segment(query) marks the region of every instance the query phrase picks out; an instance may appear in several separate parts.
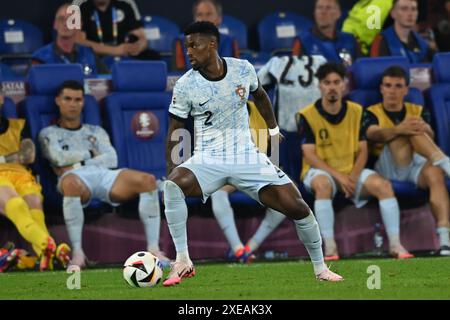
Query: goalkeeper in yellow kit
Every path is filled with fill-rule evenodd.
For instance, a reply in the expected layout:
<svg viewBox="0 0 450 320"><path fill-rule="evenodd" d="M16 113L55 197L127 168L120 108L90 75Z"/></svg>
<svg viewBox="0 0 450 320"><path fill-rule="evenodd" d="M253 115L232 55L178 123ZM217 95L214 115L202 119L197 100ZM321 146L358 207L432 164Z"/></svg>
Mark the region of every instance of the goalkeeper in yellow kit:
<svg viewBox="0 0 450 320"><path fill-rule="evenodd" d="M39 258L39 267L40 271L49 270L53 269L53 258L57 258L64 267L70 259L69 255L70 249L67 244L61 244L57 247L55 242L48 232L42 207L42 200L41 187L36 181L27 165L33 163L35 158L35 146L31 139L23 139L22 135L25 123L24 119L9 119L2 116L2 110L4 98L0 93L0 213L6 216L16 227L23 238L32 244L33 249Z"/></svg>

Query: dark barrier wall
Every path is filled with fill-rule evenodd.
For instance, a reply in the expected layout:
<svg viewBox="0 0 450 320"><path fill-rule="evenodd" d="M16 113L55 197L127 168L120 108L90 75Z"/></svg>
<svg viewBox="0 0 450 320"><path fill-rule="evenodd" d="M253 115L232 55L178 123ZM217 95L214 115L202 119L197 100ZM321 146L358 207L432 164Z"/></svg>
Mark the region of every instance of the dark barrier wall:
<svg viewBox="0 0 450 320"><path fill-rule="evenodd" d="M308 17L312 18L314 0L221 0L224 8L224 13L232 15L240 19L246 23L249 28L249 41L252 48L257 49L258 45L256 31L256 25L264 16L274 11L292 11ZM26 20L40 27L44 32L46 40L50 42L53 17L54 13L58 6L67 1L59 0L0 0L0 16L2 19L9 18L13 18ZM135 0L139 8L142 15L153 14L163 16L172 20L182 27L191 21L192 17L191 10L193 1L189 0ZM343 9L349 8L357 1L351 0L340 0Z"/></svg>

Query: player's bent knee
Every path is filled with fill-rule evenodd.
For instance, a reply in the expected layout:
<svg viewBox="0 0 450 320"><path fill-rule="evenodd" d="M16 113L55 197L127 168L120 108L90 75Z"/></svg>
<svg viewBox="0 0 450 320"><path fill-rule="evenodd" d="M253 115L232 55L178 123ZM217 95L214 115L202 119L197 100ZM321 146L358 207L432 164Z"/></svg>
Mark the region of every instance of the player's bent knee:
<svg viewBox="0 0 450 320"><path fill-rule="evenodd" d="M184 199L185 197L183 192L181 188L174 182L170 180L166 180L164 184L164 200L171 200Z"/></svg>
<svg viewBox="0 0 450 320"><path fill-rule="evenodd" d="M155 176L151 174L146 173L141 175L139 183L141 189L147 191L152 191L156 189L156 181Z"/></svg>
<svg viewBox="0 0 450 320"><path fill-rule="evenodd" d="M64 196L80 196L82 195L85 188L83 184L78 177L72 174L68 174L70 175L65 176L61 182L61 189Z"/></svg>
<svg viewBox="0 0 450 320"><path fill-rule="evenodd" d="M316 197L325 198L331 198L333 189L332 185L327 176L318 176L313 180L312 187L316 196Z"/></svg>
<svg viewBox="0 0 450 320"><path fill-rule="evenodd" d="M309 207L303 199L299 197L295 197L297 198L293 199L293 203L289 204L286 208L286 209L283 213L289 217L296 220L302 219L306 217L310 214L311 211Z"/></svg>
<svg viewBox="0 0 450 320"><path fill-rule="evenodd" d="M372 188L373 192L378 198L382 198L393 197L394 193L391 182L389 180L379 177L372 183Z"/></svg>

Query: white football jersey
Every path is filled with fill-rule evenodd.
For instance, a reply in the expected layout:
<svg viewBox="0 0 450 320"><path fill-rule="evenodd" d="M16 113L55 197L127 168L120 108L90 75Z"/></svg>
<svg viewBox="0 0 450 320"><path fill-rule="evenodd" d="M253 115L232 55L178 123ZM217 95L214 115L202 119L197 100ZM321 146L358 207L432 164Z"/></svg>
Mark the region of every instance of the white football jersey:
<svg viewBox="0 0 450 320"><path fill-rule="evenodd" d="M228 155L244 154L256 150L249 128L249 117L246 104L250 92L257 90L259 84L255 69L247 60L231 58L223 58L225 70L224 76L219 79L209 79L198 71L192 69L187 72L176 82L169 111L172 115L184 119L188 118L189 114L194 117L196 139L194 152L204 152L210 156L224 158Z"/></svg>
<svg viewBox="0 0 450 320"><path fill-rule="evenodd" d="M293 56L273 57L259 70L258 75L261 85L265 86L275 81L276 98L275 105L275 109L279 126L282 129L291 132L297 132L297 126L295 120L295 114L302 108L317 101L321 96L319 88L319 82L315 75L319 67L326 62L325 57L318 55L312 56L302 56L298 58Z"/></svg>

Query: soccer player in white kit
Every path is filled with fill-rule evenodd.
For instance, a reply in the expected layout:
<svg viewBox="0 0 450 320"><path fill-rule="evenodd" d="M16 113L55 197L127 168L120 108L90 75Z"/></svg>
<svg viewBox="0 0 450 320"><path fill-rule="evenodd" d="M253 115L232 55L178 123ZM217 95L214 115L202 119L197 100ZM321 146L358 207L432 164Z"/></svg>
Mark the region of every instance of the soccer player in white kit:
<svg viewBox="0 0 450 320"><path fill-rule="evenodd" d="M169 109L170 118L167 142L166 154L168 177L164 186L165 212L170 232L177 252L176 261L172 264L171 271L163 284L169 286L180 283L182 278L195 276L195 269L188 252L186 224L188 211L185 200L187 196L201 196L204 203L211 194L227 184L232 185L264 205L280 212L294 220L298 236L303 242L311 258L316 278L320 280L339 281L343 278L329 270L324 262L322 251L322 241L317 222L311 210L303 200L299 191L285 173L271 163L268 157L258 151L251 138L246 102L251 92L260 112L268 125L270 135L279 138L279 131L268 96L259 83L254 67L246 60L219 57L217 50L220 38L218 29L212 23L203 21L190 24L185 31L185 43L192 68L179 79L174 88L172 102ZM174 131L185 127L185 122L189 115L194 116L196 135L194 155L176 168L174 147L179 141L171 137Z"/></svg>

